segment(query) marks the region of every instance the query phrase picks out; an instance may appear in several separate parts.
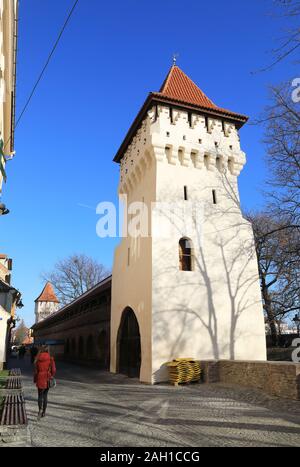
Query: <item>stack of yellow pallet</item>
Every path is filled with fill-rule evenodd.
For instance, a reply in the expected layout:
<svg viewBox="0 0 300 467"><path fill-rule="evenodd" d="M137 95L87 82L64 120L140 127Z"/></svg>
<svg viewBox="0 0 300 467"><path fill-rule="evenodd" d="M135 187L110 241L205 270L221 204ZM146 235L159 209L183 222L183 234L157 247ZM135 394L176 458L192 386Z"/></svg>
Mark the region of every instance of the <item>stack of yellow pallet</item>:
<svg viewBox="0 0 300 467"><path fill-rule="evenodd" d="M171 383L175 385L192 382L199 381L200 379L201 371L200 366L200 362L197 361L191 358L179 358L167 363L167 365L169 372L169 379Z"/></svg>

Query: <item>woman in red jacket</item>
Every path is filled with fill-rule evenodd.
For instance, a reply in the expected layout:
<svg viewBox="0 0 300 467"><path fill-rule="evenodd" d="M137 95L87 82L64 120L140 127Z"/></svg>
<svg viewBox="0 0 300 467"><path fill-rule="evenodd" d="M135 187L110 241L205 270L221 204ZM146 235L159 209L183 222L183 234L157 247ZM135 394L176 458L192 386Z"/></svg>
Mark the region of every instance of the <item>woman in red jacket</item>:
<svg viewBox="0 0 300 467"><path fill-rule="evenodd" d="M50 356L48 346L43 346L40 350L35 360L35 364L34 381L38 389L38 403L39 409L38 418L44 417L46 413L48 397L49 385L50 379L54 377L56 372L56 368L54 358Z"/></svg>

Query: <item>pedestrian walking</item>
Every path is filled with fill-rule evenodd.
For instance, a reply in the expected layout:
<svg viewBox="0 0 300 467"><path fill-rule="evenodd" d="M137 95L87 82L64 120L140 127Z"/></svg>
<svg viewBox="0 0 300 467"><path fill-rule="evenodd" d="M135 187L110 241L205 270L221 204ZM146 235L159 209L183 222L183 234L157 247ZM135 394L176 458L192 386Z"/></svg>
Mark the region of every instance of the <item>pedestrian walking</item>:
<svg viewBox="0 0 300 467"><path fill-rule="evenodd" d="M30 350L31 358L31 363L34 364L35 359L38 353L38 348L34 345L33 345Z"/></svg>
<svg viewBox="0 0 300 467"><path fill-rule="evenodd" d="M24 345L20 345L22 346L20 347L18 352L19 356L19 359L23 359L26 353L26 347Z"/></svg>
<svg viewBox="0 0 300 467"><path fill-rule="evenodd" d="M34 381L38 389L38 406L39 410L38 415L38 419L45 417L46 413L47 406L48 400L48 392L50 387L52 387L54 381L54 377L56 373L56 368L54 358L50 356L49 350L48 346L42 346L37 355L35 360L34 375Z"/></svg>

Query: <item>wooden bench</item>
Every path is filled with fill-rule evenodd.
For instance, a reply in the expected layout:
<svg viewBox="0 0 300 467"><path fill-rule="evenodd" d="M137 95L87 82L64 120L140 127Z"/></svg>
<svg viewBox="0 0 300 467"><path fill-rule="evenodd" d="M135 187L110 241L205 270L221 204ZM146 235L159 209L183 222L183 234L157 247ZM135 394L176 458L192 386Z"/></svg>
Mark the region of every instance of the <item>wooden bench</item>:
<svg viewBox="0 0 300 467"><path fill-rule="evenodd" d="M12 376L8 378L6 382L6 387L4 388L11 390L17 390L22 388L22 385L21 380L19 376Z"/></svg>
<svg viewBox="0 0 300 467"><path fill-rule="evenodd" d="M26 412L25 407L25 403L23 395L19 394L17 395L9 395L5 396L3 406L2 414L0 424L0 426L18 426L23 425L23 426L28 424Z"/></svg>
<svg viewBox="0 0 300 467"><path fill-rule="evenodd" d="M9 370L9 376L21 376L21 370L18 368L14 369Z"/></svg>

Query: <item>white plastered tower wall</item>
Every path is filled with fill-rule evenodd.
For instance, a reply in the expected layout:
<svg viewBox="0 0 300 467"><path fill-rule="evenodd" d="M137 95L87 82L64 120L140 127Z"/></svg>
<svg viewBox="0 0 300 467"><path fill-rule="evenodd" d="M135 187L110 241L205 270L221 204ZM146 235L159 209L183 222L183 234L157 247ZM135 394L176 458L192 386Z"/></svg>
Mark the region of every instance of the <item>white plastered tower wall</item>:
<svg viewBox="0 0 300 467"><path fill-rule="evenodd" d="M166 216L166 227L170 226L171 236L166 238L154 237L152 243L152 382L164 381L168 377L165 362L181 357L193 357L201 360L218 359L253 360L266 360L265 331L257 264L252 227L242 216L239 200L237 178L246 161L245 154L241 151L238 133L234 125L225 123L224 129L221 120L193 115L190 122L186 111L173 111L172 122L168 107L159 107L159 116L152 128L153 150L156 162L156 201L174 203L178 212L170 219ZM193 247L193 271L180 271L179 266L179 241L182 237L191 239ZM163 215L154 212L152 222L162 226ZM187 186L188 201L184 201L184 190Z"/></svg>
<svg viewBox="0 0 300 467"><path fill-rule="evenodd" d="M36 324L42 321L47 318L52 314L57 312L60 307L60 303L54 291L52 284L48 281L39 297L35 301L35 322Z"/></svg>
<svg viewBox="0 0 300 467"><path fill-rule="evenodd" d="M48 317L52 314L58 311L60 307L58 303L52 302L51 302L40 301L35 303L35 320L36 324L42 321Z"/></svg>
<svg viewBox="0 0 300 467"><path fill-rule="evenodd" d="M140 380L151 383L167 380L166 362L179 357L191 357L202 360L215 359L266 360L265 331L257 264L252 227L243 217L240 209L237 179L246 161L245 155L241 150L238 132L234 123L220 118L174 108L170 111L170 105L156 105L151 108L121 160L121 169L119 194L127 194L129 206L132 201L145 201L151 214L149 224L155 228L162 225L172 233L165 238L157 235L146 238L124 238L115 253L112 284L111 359L111 371L117 371L117 337L123 311L130 306L135 313L139 324L141 339L141 365ZM181 271L179 267L179 242L181 238L191 239L193 246L194 264L193 271ZM176 206L177 214L171 217L169 211L150 210L150 204L155 202L169 203ZM187 187L188 201L184 201L184 187ZM130 265L128 266L128 248L130 248ZM218 203L213 202L213 189ZM193 215L189 210L191 204L194 208Z"/></svg>
<svg viewBox="0 0 300 467"><path fill-rule="evenodd" d="M144 238L128 236L123 238L121 244L116 248L115 252L112 279L111 328L111 372L117 372L117 344L118 332L124 310L129 307L133 310L138 321L141 338L141 350L142 358L140 376L140 381L152 383L152 336L151 332L152 308L152 240L150 236ZM151 143L151 118L147 117L134 138L123 159L121 165L119 195L127 198L127 205L136 202L144 202L147 207L145 211L150 210L151 204L155 199L156 173L156 165L152 153L153 149Z"/></svg>

